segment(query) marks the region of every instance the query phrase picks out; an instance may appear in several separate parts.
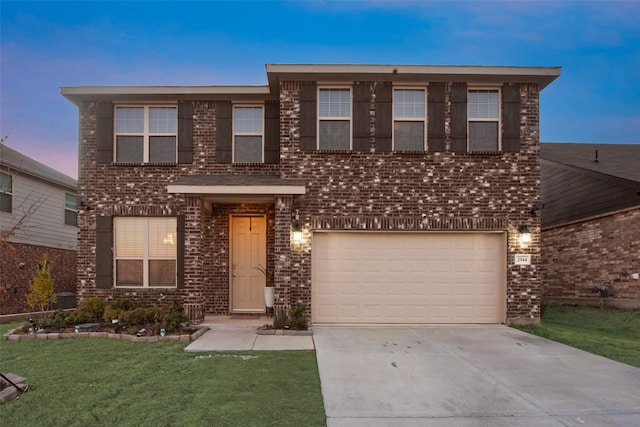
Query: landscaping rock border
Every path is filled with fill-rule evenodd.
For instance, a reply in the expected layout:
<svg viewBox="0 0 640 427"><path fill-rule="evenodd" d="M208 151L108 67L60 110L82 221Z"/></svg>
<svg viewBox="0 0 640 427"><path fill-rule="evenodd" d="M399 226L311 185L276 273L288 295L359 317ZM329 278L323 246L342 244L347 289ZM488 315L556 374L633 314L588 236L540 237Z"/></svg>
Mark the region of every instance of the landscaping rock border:
<svg viewBox="0 0 640 427"><path fill-rule="evenodd" d="M162 342L187 342L195 340L211 328L207 326L203 326L193 333L189 335L170 335L160 336L138 337L134 335L103 332L51 333L29 334L13 334L19 327L9 331L3 338L7 341L36 340L34 339L49 340L80 338L105 338L116 339L127 342L149 343Z"/></svg>

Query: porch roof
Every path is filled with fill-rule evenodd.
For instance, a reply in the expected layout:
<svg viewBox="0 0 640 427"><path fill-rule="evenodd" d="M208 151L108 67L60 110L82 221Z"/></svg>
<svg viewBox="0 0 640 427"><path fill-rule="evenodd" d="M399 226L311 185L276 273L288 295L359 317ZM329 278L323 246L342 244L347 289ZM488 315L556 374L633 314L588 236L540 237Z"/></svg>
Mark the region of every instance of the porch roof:
<svg viewBox="0 0 640 427"><path fill-rule="evenodd" d="M279 195L298 195L305 194L305 182L300 180L286 180L277 176L265 175L231 174L193 175L181 177L167 186L168 193L176 193L196 195L202 195L205 199L215 202L264 202L272 200Z"/></svg>

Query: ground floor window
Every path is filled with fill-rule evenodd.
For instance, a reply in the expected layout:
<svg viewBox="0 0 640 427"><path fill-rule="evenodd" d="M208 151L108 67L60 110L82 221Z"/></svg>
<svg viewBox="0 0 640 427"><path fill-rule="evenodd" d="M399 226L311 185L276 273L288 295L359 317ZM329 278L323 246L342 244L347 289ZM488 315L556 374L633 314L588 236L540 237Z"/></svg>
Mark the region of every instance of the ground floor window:
<svg viewBox="0 0 640 427"><path fill-rule="evenodd" d="M173 217L116 217L114 221L115 285L119 287L176 287L177 281L177 219Z"/></svg>

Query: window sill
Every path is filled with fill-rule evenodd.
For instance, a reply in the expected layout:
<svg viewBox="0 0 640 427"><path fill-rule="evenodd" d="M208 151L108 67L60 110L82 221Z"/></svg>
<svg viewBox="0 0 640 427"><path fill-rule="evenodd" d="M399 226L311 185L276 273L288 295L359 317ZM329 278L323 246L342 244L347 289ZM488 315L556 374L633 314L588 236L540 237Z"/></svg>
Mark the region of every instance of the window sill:
<svg viewBox="0 0 640 427"><path fill-rule="evenodd" d="M126 162L125 162L113 162L112 165L114 166L133 167L131 166L137 167L141 166L164 167L173 167L178 166L178 163L176 162L171 163L167 162L163 163L157 162L159 163L153 163L149 162L149 163Z"/></svg>
<svg viewBox="0 0 640 427"><path fill-rule="evenodd" d="M260 162L235 162L231 164L235 166L263 166L267 164L268 163Z"/></svg>
<svg viewBox="0 0 640 427"><path fill-rule="evenodd" d="M116 285L113 289L134 290L167 290L178 289L177 286L168 287L152 286L120 286Z"/></svg>
<svg viewBox="0 0 640 427"><path fill-rule="evenodd" d="M464 153L466 154L475 155L501 155L505 153L502 151L468 151Z"/></svg>

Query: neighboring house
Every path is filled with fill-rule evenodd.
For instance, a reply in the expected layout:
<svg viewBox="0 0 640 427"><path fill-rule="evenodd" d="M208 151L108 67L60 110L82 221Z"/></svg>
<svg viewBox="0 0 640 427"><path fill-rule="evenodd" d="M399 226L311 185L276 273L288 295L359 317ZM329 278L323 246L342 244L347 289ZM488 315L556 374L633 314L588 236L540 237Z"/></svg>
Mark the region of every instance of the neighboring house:
<svg viewBox="0 0 640 427"><path fill-rule="evenodd" d="M640 144L542 143L541 195L544 206L541 212L545 301L577 302L576 297L587 303L586 298L600 298L600 294L594 291L595 286L611 281L614 292L613 299L635 299L640 303L640 180Z"/></svg>
<svg viewBox="0 0 640 427"><path fill-rule="evenodd" d="M36 267L43 253L48 253L55 288L59 296L59 307L67 305L75 306L76 285L77 225L77 181L20 153L4 144L0 145L0 314L12 314L33 311L26 303L26 295L29 291L29 285L36 273Z"/></svg>
<svg viewBox="0 0 640 427"><path fill-rule="evenodd" d="M178 298L193 321L201 321L206 313L264 313L262 264L274 272L276 308L304 304L313 323L533 323L539 320L541 295L539 218L530 214L539 197L539 92L561 74L559 68L519 67L370 65L271 65L267 65L267 86L147 87L63 87L60 92L79 108L79 192L91 210L79 212L78 282L80 298L136 297L154 303Z"/></svg>

